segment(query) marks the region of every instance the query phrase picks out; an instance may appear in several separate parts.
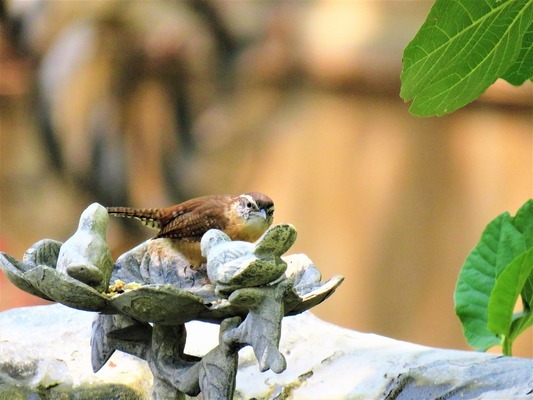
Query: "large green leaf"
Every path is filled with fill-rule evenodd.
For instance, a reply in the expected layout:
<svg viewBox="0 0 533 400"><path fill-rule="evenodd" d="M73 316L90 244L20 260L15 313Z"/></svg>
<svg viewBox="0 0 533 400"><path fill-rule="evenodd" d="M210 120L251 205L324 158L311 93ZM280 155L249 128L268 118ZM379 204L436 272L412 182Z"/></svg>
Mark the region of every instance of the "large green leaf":
<svg viewBox="0 0 533 400"><path fill-rule="evenodd" d="M526 243L527 248L533 247L533 199L529 199L524 205L523 204L512 219L513 225L521 232Z"/></svg>
<svg viewBox="0 0 533 400"><path fill-rule="evenodd" d="M503 213L488 224L483 233L479 242L466 259L458 279L455 294L455 304L456 312L462 323L464 334L468 342L472 347L484 350L500 342L499 338L487 328L488 316L488 306L491 293L499 275L516 256L526 251L526 246L522 234L513 224L509 213Z"/></svg>
<svg viewBox="0 0 533 400"><path fill-rule="evenodd" d="M527 80L533 79L533 24L530 24L524 36L522 44L522 48L516 60L502 77L504 79L515 86L522 85Z"/></svg>
<svg viewBox="0 0 533 400"><path fill-rule="evenodd" d="M530 274L523 286L521 293L522 300L523 306L525 311L533 311L533 274Z"/></svg>
<svg viewBox="0 0 533 400"><path fill-rule="evenodd" d="M529 311L530 312L522 312L517 314L513 316L513 321L511 325L509 340L513 340L526 329L533 326L533 312ZM510 355L510 351L508 354Z"/></svg>
<svg viewBox="0 0 533 400"><path fill-rule="evenodd" d="M533 200L529 199L518 211L512 221L514 225L522 234L527 248L529 249L533 247ZM525 311L533 310L533 274L530 274L523 287L521 294L523 305Z"/></svg>
<svg viewBox="0 0 533 400"><path fill-rule="evenodd" d="M527 252L523 253L517 257L501 272L496 281L489 300L488 307L488 329L495 334L506 337L510 336L514 308L519 295L526 281L533 273L533 248L530 248Z"/></svg>
<svg viewBox="0 0 533 400"><path fill-rule="evenodd" d="M524 36L533 22L533 0L437 0L420 30L404 51L403 62L401 97L406 101L413 100L410 110L413 114L422 116L441 115L451 112L467 104L475 99L500 77L504 76L514 83L522 80L523 75L531 76L531 66L525 64L531 52L531 44L524 41ZM524 62L518 60L520 56Z"/></svg>

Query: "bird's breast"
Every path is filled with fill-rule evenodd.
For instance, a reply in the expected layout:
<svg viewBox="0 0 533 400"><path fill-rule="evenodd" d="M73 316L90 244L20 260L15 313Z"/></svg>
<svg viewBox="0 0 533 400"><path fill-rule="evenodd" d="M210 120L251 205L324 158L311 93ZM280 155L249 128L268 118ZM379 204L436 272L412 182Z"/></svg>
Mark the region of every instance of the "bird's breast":
<svg viewBox="0 0 533 400"><path fill-rule="evenodd" d="M228 224L227 228L225 229L225 233L233 240L237 240L249 242L255 242L266 230L269 226L266 221L254 220L250 220L246 221L242 220L238 220L232 224Z"/></svg>

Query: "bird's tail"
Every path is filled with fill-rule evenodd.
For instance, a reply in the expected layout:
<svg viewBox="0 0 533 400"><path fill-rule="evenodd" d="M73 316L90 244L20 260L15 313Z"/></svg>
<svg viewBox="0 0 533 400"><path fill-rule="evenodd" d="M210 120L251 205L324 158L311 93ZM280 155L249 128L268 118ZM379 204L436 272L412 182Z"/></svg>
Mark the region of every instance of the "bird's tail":
<svg viewBox="0 0 533 400"><path fill-rule="evenodd" d="M133 218L139 220L148 227L156 229L161 229L161 209L140 209L125 207L105 207L110 215L118 217Z"/></svg>

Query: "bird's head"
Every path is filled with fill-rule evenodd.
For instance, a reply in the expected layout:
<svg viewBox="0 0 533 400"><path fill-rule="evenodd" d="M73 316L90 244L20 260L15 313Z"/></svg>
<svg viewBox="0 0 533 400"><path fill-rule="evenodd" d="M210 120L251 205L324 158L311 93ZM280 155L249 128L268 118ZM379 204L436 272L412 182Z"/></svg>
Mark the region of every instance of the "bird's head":
<svg viewBox="0 0 533 400"><path fill-rule="evenodd" d="M261 193L255 192L241 194L235 198L235 211L237 216L241 217L248 230L258 232L257 238L272 224L274 215L274 204L271 198Z"/></svg>

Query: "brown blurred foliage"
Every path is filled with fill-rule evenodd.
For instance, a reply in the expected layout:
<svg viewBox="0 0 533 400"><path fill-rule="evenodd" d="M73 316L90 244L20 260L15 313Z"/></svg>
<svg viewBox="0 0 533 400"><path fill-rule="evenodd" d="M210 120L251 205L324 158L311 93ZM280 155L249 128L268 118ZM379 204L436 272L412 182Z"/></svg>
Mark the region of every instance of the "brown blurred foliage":
<svg viewBox="0 0 533 400"><path fill-rule="evenodd" d="M402 51L425 18L433 1L398 1L220 2L202 0L191 2L172 1L8 2L2 18L0 45L0 249L20 258L32 243L46 237L64 241L75 230L80 212L90 203L152 207L169 205L200 194L263 191L276 200L276 222L292 222L300 234L293 251L307 253L327 278L340 273L347 279L335 295L314 310L319 317L343 326L434 346L467 348L453 308L453 291L461 265L488 222L503 211L515 212L532 194L532 84L517 89L499 81L480 100L451 115L440 118L419 119L409 114L399 95ZM154 233L134 224L113 219L108 237L116 256ZM19 291L0 275L0 310L41 301ZM530 329L515 345L516 355L533 356L533 334Z"/></svg>

